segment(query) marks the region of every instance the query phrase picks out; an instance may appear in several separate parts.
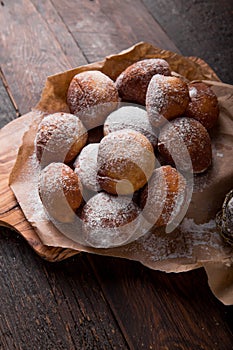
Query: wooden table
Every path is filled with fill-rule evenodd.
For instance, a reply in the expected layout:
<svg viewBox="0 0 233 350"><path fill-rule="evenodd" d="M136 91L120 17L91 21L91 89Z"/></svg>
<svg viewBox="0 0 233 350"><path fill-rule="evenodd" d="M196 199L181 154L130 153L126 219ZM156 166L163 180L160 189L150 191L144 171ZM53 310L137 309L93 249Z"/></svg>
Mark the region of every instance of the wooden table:
<svg viewBox="0 0 233 350"><path fill-rule="evenodd" d="M168 274L150 270L136 262L85 254L80 254L59 263L50 263L43 260L35 254L26 242L16 232L0 228L0 293L1 297L0 310L0 350L66 349L157 349L162 350L185 349L228 350L233 349L232 325L233 309L222 304L213 296L208 286L205 272L201 269L181 274ZM44 83L47 76L76 66L102 59L106 55L119 52L137 42L144 40L162 48L180 52L155 20L144 4L140 0L116 1L34 0L2 0L0 4L0 57L1 61L0 82L1 110L0 123L1 127L11 120L29 111L38 101Z"/></svg>

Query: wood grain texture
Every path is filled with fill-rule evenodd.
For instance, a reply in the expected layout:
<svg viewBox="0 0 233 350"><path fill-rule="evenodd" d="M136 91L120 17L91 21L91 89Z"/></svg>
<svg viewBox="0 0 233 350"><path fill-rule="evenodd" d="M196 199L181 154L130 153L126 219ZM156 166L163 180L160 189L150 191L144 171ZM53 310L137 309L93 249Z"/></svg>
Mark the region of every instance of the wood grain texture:
<svg viewBox="0 0 233 350"><path fill-rule="evenodd" d="M7 89L6 82L2 73L0 69L0 102L1 100L0 107L0 128L1 128L11 121L18 117L18 111L16 110L14 105L8 93Z"/></svg>
<svg viewBox="0 0 233 350"><path fill-rule="evenodd" d="M1 67L4 75L10 87L21 114L28 112L37 102L47 76L65 70L70 67L67 58L60 48L60 45L46 23L29 0L8 0L0 8L0 21L1 25L0 46L1 46L0 55Z"/></svg>
<svg viewBox="0 0 233 350"><path fill-rule="evenodd" d="M90 63L98 60L102 60L105 56L118 52L140 41L145 41L162 48L178 52L177 48L150 14L140 0L132 1L111 0L107 1L102 0L96 1L91 1L62 0L58 1L53 1L54 5L81 48Z"/></svg>
<svg viewBox="0 0 233 350"><path fill-rule="evenodd" d="M42 260L34 254L22 238L9 231L5 232L1 230L0 241L0 292L1 296L0 311L0 349L5 350L39 350L59 350L78 349L82 350L105 349L128 349L127 345L104 297L100 287L84 255L61 263L52 265Z"/></svg>
<svg viewBox="0 0 233 350"><path fill-rule="evenodd" d="M72 33L69 30L54 6L53 5L50 0L40 0L42 1L34 0L30 0L34 5L36 9L41 15L46 22L49 28L53 34L59 44L61 49L67 58L69 62L71 68L83 65L87 63L87 61L82 52L74 38Z"/></svg>
<svg viewBox="0 0 233 350"><path fill-rule="evenodd" d="M167 275L161 272L149 270L135 262L126 262L121 259L88 256L91 264L97 275L105 295L109 302L128 342L131 349L197 349L214 349L219 350L232 349L233 315L233 307L226 308L217 301L207 287L207 279L203 269L188 272L181 274L171 274Z"/></svg>

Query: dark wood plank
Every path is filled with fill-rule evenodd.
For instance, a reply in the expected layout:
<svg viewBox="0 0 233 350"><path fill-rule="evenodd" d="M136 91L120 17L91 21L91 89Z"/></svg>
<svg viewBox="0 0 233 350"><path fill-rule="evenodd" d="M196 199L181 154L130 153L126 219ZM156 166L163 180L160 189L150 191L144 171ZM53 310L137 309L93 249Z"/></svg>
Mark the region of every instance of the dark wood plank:
<svg viewBox="0 0 233 350"><path fill-rule="evenodd" d="M61 0L59 1L53 1L54 5L81 48L89 62L100 60L107 55L115 53L128 47L140 41L146 41L165 49L172 50L178 52L177 48L150 14L140 0L132 1L111 0L107 1L102 0L98 1L91 1Z"/></svg>
<svg viewBox="0 0 233 350"><path fill-rule="evenodd" d="M216 72L217 74L224 82L233 84L233 71L231 68L233 60L233 2L229 0L196 1L192 0L187 1L183 0L159 0L155 1L151 0L142 0L153 16L164 29L171 39L177 45L184 55L190 55L200 57L206 61Z"/></svg>
<svg viewBox="0 0 233 350"><path fill-rule="evenodd" d="M18 117L19 114L14 105L7 91L7 89L6 82L2 73L0 69L0 102L1 100L0 107L0 128L1 128L8 123Z"/></svg>
<svg viewBox="0 0 233 350"><path fill-rule="evenodd" d="M72 34L68 29L57 11L53 5L50 0L40 0L42 1L35 0L31 0L37 10L41 15L46 22L49 28L53 33L57 41L60 45L62 50L66 56L72 68L82 65L86 64L87 61L83 54L81 50L78 46Z"/></svg>
<svg viewBox="0 0 233 350"><path fill-rule="evenodd" d="M0 46L1 46L0 55L1 67L4 75L10 87L21 114L28 112L38 101L41 91L47 76L68 69L70 65L65 55L62 51L59 44L43 19L38 13L35 8L29 0L20 0L18 1L10 0L4 2L4 6L0 6L0 21L1 25Z"/></svg>
<svg viewBox="0 0 233 350"><path fill-rule="evenodd" d="M208 288L206 275L203 269L184 273L167 275L161 272L149 270L138 263L111 258L89 256L90 261L98 276L104 292L124 333L126 338L132 349L196 349L216 349L220 350L233 349L233 307L225 307L215 299Z"/></svg>
<svg viewBox="0 0 233 350"><path fill-rule="evenodd" d="M0 259L1 263L0 274L0 293L1 297L0 310L0 348L4 350L29 350L44 349L48 350L75 349L107 349L129 349L103 295L98 283L89 266L84 255L59 263L52 264L44 261L37 257L23 239L12 232L1 228L0 241Z"/></svg>

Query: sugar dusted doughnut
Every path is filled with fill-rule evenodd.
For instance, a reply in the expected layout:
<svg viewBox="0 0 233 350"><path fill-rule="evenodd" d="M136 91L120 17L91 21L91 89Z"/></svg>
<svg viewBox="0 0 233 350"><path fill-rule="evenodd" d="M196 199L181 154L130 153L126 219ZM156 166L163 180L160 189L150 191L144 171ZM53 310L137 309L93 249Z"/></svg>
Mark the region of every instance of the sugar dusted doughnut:
<svg viewBox="0 0 233 350"><path fill-rule="evenodd" d="M63 161L66 163L68 163L74 159L80 151L85 144L87 140L87 131L78 117L74 115L66 113L54 113L56 114L51 114L45 117L44 118L39 125L35 141L36 153L38 160L44 164L42 165L46 165L52 162L56 162Z"/></svg>
<svg viewBox="0 0 233 350"><path fill-rule="evenodd" d="M212 157L211 141L208 133L204 126L195 119L185 117L181 117L173 120L166 124L162 129L159 136L158 147L159 152L168 164L174 164L174 161L179 168L185 170L186 158L185 151L188 151L191 160L194 174L203 172L211 165Z"/></svg>
<svg viewBox="0 0 233 350"><path fill-rule="evenodd" d="M116 81L116 86L118 90L120 97L125 101L129 101L137 103L145 106L146 93L148 85L153 75L157 74L170 75L171 71L169 65L165 60L157 58L147 59L139 61L133 64L124 70L119 76Z"/></svg>
<svg viewBox="0 0 233 350"><path fill-rule="evenodd" d="M174 168L170 166L162 166L162 167L155 169L148 183L145 187L141 193L140 202L143 209L143 215L154 227L158 227L166 225L171 223L171 221L175 219L180 212L185 202L186 196L186 181L184 177Z"/></svg>
<svg viewBox="0 0 233 350"><path fill-rule="evenodd" d="M148 114L149 119L153 126L160 127L164 122L164 118L170 120L182 115L185 111L188 105L189 101L189 93L187 84L183 80L178 77L171 76L167 76L156 74L151 80L148 87L146 97L146 107Z"/></svg>
<svg viewBox="0 0 233 350"><path fill-rule="evenodd" d="M88 189L96 192L100 190L100 187L98 183L97 176L97 157L99 148L99 144L97 143L91 143L84 147L79 155L76 160L74 166L75 164L75 173L77 173L82 184Z"/></svg>
<svg viewBox="0 0 233 350"><path fill-rule="evenodd" d="M218 101L216 96L209 86L204 83L200 82L188 83L190 101L185 112L185 116L193 118L199 121L206 129L210 129L216 124L219 114L219 110Z"/></svg>
<svg viewBox="0 0 233 350"><path fill-rule="evenodd" d="M99 248L107 248L124 244L139 237L142 233L140 226L140 209L130 198L123 196L116 197L107 193L101 192L92 197L85 205L81 215L83 236L89 246L90 245Z"/></svg>
<svg viewBox="0 0 233 350"><path fill-rule="evenodd" d="M77 174L68 166L62 163L52 163L45 167L42 171L39 178L39 194L42 202L47 211L52 218L60 222L71 222L73 219L75 214L74 212L80 205L82 201L82 188Z"/></svg>
<svg viewBox="0 0 233 350"><path fill-rule="evenodd" d="M74 76L69 86L67 94L67 103L71 112L72 113L78 115L88 130L103 124L107 115L117 108L119 100L118 92L113 81L106 75L99 71L85 71Z"/></svg>
<svg viewBox="0 0 233 350"><path fill-rule="evenodd" d="M102 139L100 143L97 162L98 162L98 180L101 188L110 193L115 194L128 194L132 193L145 185L145 184L150 177L154 168L155 162L155 157L152 146L148 139L142 134L130 129L123 129L125 130L116 131L109 134Z"/></svg>
<svg viewBox="0 0 233 350"><path fill-rule="evenodd" d="M148 119L147 112L142 108L134 106L123 106L110 114L105 121L104 126L104 135L108 135L111 132L120 130L125 129L132 129L139 132L148 138L148 139L154 147L157 145L157 138L154 130Z"/></svg>

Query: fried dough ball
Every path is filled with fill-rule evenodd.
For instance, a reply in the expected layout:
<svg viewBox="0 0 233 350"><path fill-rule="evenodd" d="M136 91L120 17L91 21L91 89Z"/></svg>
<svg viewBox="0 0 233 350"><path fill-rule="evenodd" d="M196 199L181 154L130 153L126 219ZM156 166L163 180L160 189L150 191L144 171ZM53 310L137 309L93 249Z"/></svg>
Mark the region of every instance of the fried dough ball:
<svg viewBox="0 0 233 350"><path fill-rule="evenodd" d="M140 202L143 208L143 215L154 227L158 227L163 226L168 224L177 217L180 212L185 201L186 195L186 181L184 177L174 168L170 166L162 166L162 167L155 169L148 183L145 187L141 193Z"/></svg>
<svg viewBox="0 0 233 350"><path fill-rule="evenodd" d="M146 97L146 107L148 114L149 119L152 125L156 127L160 127L165 121L165 119L170 120L182 115L185 111L188 105L189 101L189 93L187 84L183 80L178 77L171 76L167 76L156 74L151 80L148 87Z"/></svg>
<svg viewBox="0 0 233 350"><path fill-rule="evenodd" d="M84 147L77 158L74 165L75 165L75 173L77 173L79 177L82 184L88 189L96 192L100 190L100 187L97 178L98 167L97 164L97 158L99 147L99 143L91 143Z"/></svg>
<svg viewBox="0 0 233 350"><path fill-rule="evenodd" d="M197 120L207 129L212 128L216 123L218 119L219 114L219 110L218 101L216 96L209 86L204 83L200 82L188 83L190 101L185 112L185 116L193 118Z"/></svg>
<svg viewBox="0 0 233 350"><path fill-rule="evenodd" d="M154 148L157 144L157 138L154 130L148 119L147 113L144 109L134 106L123 106L110 114L105 121L104 126L104 134L105 136L112 132L124 129L131 129L139 132L149 139Z"/></svg>
<svg viewBox="0 0 233 350"><path fill-rule="evenodd" d="M129 101L137 103L143 105L145 105L147 87L154 74L171 75L170 65L163 59L155 58L151 59L145 59L137 62L131 65L127 68L120 74L116 80L116 86L118 90L120 97L125 101Z"/></svg>
<svg viewBox="0 0 233 350"><path fill-rule="evenodd" d="M56 162L63 161L67 163L71 162L77 155L86 143L87 139L87 131L78 117L72 114L64 113L55 113L47 116L43 119L39 125L35 141L36 153L38 159L42 164L44 166L52 162Z"/></svg>
<svg viewBox="0 0 233 350"><path fill-rule="evenodd" d="M82 187L77 174L68 166L62 163L52 163L45 167L42 171L39 178L39 194L42 202L49 215L54 219L60 222L70 222L74 219L75 211L79 207L82 201Z"/></svg>
<svg viewBox="0 0 233 350"><path fill-rule="evenodd" d="M152 146L148 139L142 134L130 129L123 129L125 130L116 131L109 134L100 141L97 163L98 161L98 180L101 188L110 193L115 194L130 194L136 191L140 188L143 187L150 177L154 168L155 162L155 157Z"/></svg>
<svg viewBox="0 0 233 350"><path fill-rule="evenodd" d="M74 76L69 86L67 94L67 103L71 112L79 117L86 127L89 130L95 127L102 125L108 114L118 107L119 97L118 92L113 81L106 75L99 71L85 71Z"/></svg>
<svg viewBox="0 0 233 350"><path fill-rule="evenodd" d="M123 245L132 240L136 239L143 234L140 223L141 220L139 207L128 197L122 196L117 197L104 192L100 192L93 197L85 204L81 215L83 236L87 244L99 248L106 248Z"/></svg>
<svg viewBox="0 0 233 350"><path fill-rule="evenodd" d="M185 117L181 117L173 120L166 124L162 129L159 136L158 145L158 149L165 161L169 164L175 164L178 169L185 170L191 160L193 173L202 173L211 165L212 159L212 152L210 136L205 128L201 123L194 119Z"/></svg>

